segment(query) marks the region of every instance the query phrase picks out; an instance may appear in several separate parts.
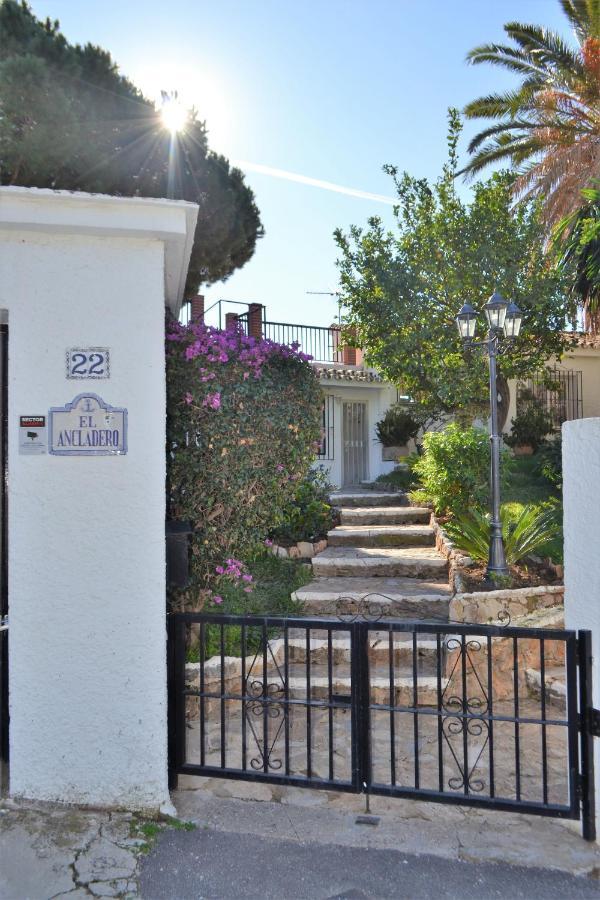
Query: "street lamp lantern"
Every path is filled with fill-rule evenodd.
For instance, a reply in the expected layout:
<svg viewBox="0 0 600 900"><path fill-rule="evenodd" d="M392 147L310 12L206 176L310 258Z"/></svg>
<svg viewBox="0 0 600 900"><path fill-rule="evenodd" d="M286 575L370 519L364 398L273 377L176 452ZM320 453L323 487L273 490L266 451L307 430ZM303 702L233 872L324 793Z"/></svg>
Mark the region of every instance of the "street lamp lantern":
<svg viewBox="0 0 600 900"><path fill-rule="evenodd" d="M490 576L505 576L509 574L505 554L500 517L500 454L501 436L499 432L498 418L497 358L507 344L519 335L523 316L516 304L507 302L498 292L494 292L483 308L488 326L487 336L482 341L474 342L477 315L471 304L465 303L457 315L456 320L459 334L466 347L482 349L488 355L489 367L490 427L491 459L490 479L491 483L491 511L489 551L487 571ZM501 340L506 337L506 344Z"/></svg>
<svg viewBox="0 0 600 900"><path fill-rule="evenodd" d="M460 337L464 340L472 340L475 334L477 314L475 310L469 303L465 303L460 310L456 317L456 321Z"/></svg>
<svg viewBox="0 0 600 900"><path fill-rule="evenodd" d="M511 339L517 338L519 335L523 316L521 311L515 303L511 302L508 306L506 313L504 324L504 333L506 338Z"/></svg>
<svg viewBox="0 0 600 900"><path fill-rule="evenodd" d="M498 292L494 292L487 302L484 306L484 311L490 330L495 332L499 332L503 330L506 315L509 304Z"/></svg>

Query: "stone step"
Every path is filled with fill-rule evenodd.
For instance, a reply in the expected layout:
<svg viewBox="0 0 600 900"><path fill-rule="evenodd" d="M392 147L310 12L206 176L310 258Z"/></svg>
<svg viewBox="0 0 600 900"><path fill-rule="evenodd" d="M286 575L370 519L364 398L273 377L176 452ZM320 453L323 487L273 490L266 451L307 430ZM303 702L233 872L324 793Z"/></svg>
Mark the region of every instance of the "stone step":
<svg viewBox="0 0 600 900"><path fill-rule="evenodd" d="M407 496L404 492L348 491L341 491L330 494L330 500L331 504L336 507L372 507L407 506L409 502Z"/></svg>
<svg viewBox="0 0 600 900"><path fill-rule="evenodd" d="M431 619L447 621L451 592L448 581L426 580L417 580L409 578L378 578L374 586L372 578L349 577L320 577L294 592L293 598L303 604L306 615L321 615L334 617L350 608L365 613L370 617L389 616L406 619Z"/></svg>
<svg viewBox="0 0 600 900"><path fill-rule="evenodd" d="M419 524L428 525L431 518L431 510L425 507L398 506L382 507L365 507L344 507L340 509L340 520L342 525L351 525L367 527L378 525L398 525Z"/></svg>
<svg viewBox="0 0 600 900"><path fill-rule="evenodd" d="M565 671L563 667L549 667L545 669L545 694L546 702L552 702L564 709L566 706L566 694ZM525 678L528 689L531 695L537 698L541 698L541 686L542 682L540 670L532 668L525 669Z"/></svg>
<svg viewBox="0 0 600 900"><path fill-rule="evenodd" d="M393 705L397 706L414 707L415 687L411 672L395 672ZM416 680L417 706L438 707L438 681L434 674L419 674ZM390 686L389 673L380 673L373 674L370 679L370 701L374 704L390 704ZM310 699L328 700L329 695L329 678L326 671L322 672L311 672L310 687ZM290 673L288 680L289 698L297 700L307 699L307 682L305 672L298 672L298 674ZM350 706L351 686L351 679L349 675L338 675L334 674L332 678L331 691ZM267 672L267 686L270 696L275 700L278 692L282 690L282 683L276 674ZM262 672L253 682L253 691L258 697L262 692ZM440 678L440 689L442 693L447 683L447 678Z"/></svg>
<svg viewBox="0 0 600 900"><path fill-rule="evenodd" d="M311 636L308 646L305 637L288 638L288 666L300 663L305 664L309 655L311 668L321 666L327 667L329 650L327 638L316 638ZM369 660L372 674L376 674L378 666L386 671L389 665L390 653L389 632L372 632L369 641ZM413 657L413 640L412 633L394 633L392 639L392 652L395 665L412 667ZM426 663L433 673L437 657L437 644L435 636L424 636L417 639L417 661L420 668ZM331 660L333 666L349 665L351 658L351 642L349 636L331 638ZM268 665L276 664L282 672L285 664L285 643L283 639L276 639L269 642ZM254 664L252 671L262 672L262 654Z"/></svg>
<svg viewBox="0 0 600 900"><path fill-rule="evenodd" d="M319 576L401 577L420 578L439 578L447 575L448 567L447 561L436 549L425 547L403 548L363 548L329 547L324 552L313 558L312 564L314 575Z"/></svg>
<svg viewBox="0 0 600 900"><path fill-rule="evenodd" d="M341 525L330 531L327 536L329 546L380 547L400 547L433 546L435 542L433 529L426 525L409 524L403 525L386 525L369 526Z"/></svg>

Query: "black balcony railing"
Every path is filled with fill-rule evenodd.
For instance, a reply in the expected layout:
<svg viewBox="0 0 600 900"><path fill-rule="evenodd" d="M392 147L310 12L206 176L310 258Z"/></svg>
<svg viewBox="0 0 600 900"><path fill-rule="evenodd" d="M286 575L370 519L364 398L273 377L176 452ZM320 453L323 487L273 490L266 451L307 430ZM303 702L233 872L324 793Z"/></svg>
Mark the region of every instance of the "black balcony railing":
<svg viewBox="0 0 600 900"><path fill-rule="evenodd" d="M334 328L265 321L264 326L264 337L277 343L287 345L297 344L301 351L311 356L315 362L332 363L343 363L343 354L339 328Z"/></svg>

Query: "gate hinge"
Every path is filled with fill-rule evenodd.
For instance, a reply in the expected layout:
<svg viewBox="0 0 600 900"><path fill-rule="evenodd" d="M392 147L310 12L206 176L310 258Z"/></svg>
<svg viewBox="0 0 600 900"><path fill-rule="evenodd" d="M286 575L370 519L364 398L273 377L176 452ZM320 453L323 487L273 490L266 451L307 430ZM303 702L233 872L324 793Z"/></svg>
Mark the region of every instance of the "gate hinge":
<svg viewBox="0 0 600 900"><path fill-rule="evenodd" d="M596 737L600 737L600 709L592 708L588 708L586 711L579 714L579 727L582 733Z"/></svg>

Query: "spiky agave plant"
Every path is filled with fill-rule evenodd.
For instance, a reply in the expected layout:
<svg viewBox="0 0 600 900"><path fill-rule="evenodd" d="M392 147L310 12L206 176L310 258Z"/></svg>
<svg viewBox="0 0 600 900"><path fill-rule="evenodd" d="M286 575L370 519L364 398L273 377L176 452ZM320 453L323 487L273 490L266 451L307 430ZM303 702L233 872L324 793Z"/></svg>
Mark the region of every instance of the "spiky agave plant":
<svg viewBox="0 0 600 900"><path fill-rule="evenodd" d="M465 114L470 119L483 118L493 120L493 124L479 132L468 145L472 158L462 172L473 176L489 164L509 161L518 173L514 189L517 196L542 198L546 220L551 226L583 204L580 192L600 171L600 0L559 0L574 33L577 46L571 46L557 33L540 26L511 22L503 27L513 45L491 43L474 48L466 58L472 64L491 63L521 76L521 85L516 89L481 97L466 105Z"/></svg>
<svg viewBox="0 0 600 900"><path fill-rule="evenodd" d="M526 505L515 519L505 506L501 512L502 530L507 563L512 566L533 554L547 549L559 535L561 528L554 509ZM476 560L485 561L488 557L490 533L490 515L475 506L471 511L458 514L448 523L444 527L450 538L459 549Z"/></svg>

